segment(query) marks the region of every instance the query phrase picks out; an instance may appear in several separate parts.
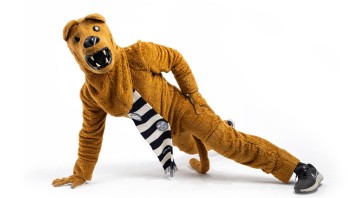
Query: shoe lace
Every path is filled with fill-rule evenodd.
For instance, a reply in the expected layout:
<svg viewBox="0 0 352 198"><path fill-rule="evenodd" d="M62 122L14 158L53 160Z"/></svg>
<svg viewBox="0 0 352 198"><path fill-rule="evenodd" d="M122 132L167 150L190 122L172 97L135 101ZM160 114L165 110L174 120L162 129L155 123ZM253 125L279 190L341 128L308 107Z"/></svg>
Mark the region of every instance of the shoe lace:
<svg viewBox="0 0 352 198"><path fill-rule="evenodd" d="M295 181L298 177L298 179L306 179L307 177L307 175L308 167L303 167L297 171Z"/></svg>

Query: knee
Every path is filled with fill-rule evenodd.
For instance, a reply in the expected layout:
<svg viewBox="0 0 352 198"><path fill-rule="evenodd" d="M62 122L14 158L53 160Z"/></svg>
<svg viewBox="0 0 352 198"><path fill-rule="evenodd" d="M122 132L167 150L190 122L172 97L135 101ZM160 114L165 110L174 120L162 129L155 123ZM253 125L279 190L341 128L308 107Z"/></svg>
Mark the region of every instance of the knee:
<svg viewBox="0 0 352 198"><path fill-rule="evenodd" d="M226 123L224 122L219 122L216 126L216 128L208 133L206 137L202 140L204 143L218 152L226 152L234 148L236 143L237 135L237 131Z"/></svg>

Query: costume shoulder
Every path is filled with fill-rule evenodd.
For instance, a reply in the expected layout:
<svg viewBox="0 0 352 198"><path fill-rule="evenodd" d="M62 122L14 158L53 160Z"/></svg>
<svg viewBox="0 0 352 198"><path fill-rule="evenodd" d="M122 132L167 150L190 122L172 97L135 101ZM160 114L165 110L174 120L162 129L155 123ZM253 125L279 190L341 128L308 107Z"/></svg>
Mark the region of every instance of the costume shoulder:
<svg viewBox="0 0 352 198"><path fill-rule="evenodd" d="M167 65L170 63L169 56L173 54L171 53L170 53L172 49L159 44L154 43L152 42L148 42L138 41L138 42L127 47L125 49L127 55L130 63L130 66L133 65L132 67L136 66L140 69L149 70L154 70L150 67L152 67L160 65Z"/></svg>
<svg viewBox="0 0 352 198"><path fill-rule="evenodd" d="M144 70L148 70L147 64L146 63L144 57L145 52L148 51L149 45L151 45L151 43L141 41L137 41L139 42L133 44L129 46L124 48L125 51L127 56L130 67L134 68L132 69Z"/></svg>
<svg viewBox="0 0 352 198"><path fill-rule="evenodd" d="M86 83L85 82L81 88L80 93L80 98L82 102L84 107L98 107L97 103L96 102L91 95L91 93L89 91L88 84Z"/></svg>

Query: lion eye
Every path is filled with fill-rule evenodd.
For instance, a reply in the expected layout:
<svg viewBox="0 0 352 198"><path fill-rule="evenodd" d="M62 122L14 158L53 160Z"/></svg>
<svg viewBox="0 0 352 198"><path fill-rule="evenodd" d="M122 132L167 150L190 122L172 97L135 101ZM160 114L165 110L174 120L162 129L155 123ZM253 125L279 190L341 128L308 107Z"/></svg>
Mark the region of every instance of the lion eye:
<svg viewBox="0 0 352 198"><path fill-rule="evenodd" d="M97 32L101 29L97 26L94 26L93 29L93 30Z"/></svg>
<svg viewBox="0 0 352 198"><path fill-rule="evenodd" d="M76 36L75 35L73 39L75 43L78 43L80 40L80 38Z"/></svg>

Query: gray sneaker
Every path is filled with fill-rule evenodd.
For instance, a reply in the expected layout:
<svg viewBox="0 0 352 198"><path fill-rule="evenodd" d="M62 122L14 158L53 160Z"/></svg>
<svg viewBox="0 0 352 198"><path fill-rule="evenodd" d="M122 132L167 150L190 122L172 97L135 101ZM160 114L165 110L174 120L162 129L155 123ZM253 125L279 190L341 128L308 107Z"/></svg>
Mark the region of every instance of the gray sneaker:
<svg viewBox="0 0 352 198"><path fill-rule="evenodd" d="M298 178L297 182L295 184L294 188L296 193L304 193L311 192L318 188L323 178L322 174L320 174L314 166L310 164L307 164L298 169L296 174L296 178Z"/></svg>

